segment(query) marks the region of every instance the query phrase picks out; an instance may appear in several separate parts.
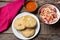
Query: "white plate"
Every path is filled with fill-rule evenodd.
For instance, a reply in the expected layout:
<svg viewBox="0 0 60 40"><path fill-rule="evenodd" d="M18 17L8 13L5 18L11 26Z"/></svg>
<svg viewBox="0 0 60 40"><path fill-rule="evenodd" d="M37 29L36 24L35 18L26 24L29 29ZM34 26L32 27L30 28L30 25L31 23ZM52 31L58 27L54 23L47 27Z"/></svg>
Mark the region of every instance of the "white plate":
<svg viewBox="0 0 60 40"><path fill-rule="evenodd" d="M38 33L40 29L40 24L39 20L36 16L31 13L27 12L23 12L21 13L15 17L15 18L12 23L12 30L15 36L20 39L27 40L34 38ZM28 38L25 37L19 32L14 28L14 23L15 19L25 16L25 15L29 15L35 18L37 22L37 26L35 32L35 33L32 37Z"/></svg>

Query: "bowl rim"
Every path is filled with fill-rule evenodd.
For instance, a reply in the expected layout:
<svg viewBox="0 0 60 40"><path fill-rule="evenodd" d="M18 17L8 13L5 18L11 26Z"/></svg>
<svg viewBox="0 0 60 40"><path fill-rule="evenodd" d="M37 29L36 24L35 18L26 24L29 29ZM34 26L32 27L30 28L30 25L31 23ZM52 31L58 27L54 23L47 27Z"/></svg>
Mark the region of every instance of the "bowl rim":
<svg viewBox="0 0 60 40"><path fill-rule="evenodd" d="M36 11L38 7L38 3L35 1L27 1L24 8L27 12L32 12ZM35 2L36 6L36 9L34 11L30 11L26 10L26 5L30 2Z"/></svg>
<svg viewBox="0 0 60 40"><path fill-rule="evenodd" d="M50 4L45 4L41 6L38 10L38 16L41 22L43 21L41 21L40 17L40 13L39 13L41 9L41 8L47 5L53 6L55 9L56 7L57 13L58 20L55 22L49 24L47 25L51 25L54 24L58 22L60 18L60 14L58 13L60 13L58 8L54 5ZM46 24L48 23L44 23L44 22L42 23Z"/></svg>
<svg viewBox="0 0 60 40"><path fill-rule="evenodd" d="M22 12L21 14L19 14L15 17L15 19L13 20L13 22L12 22L12 30L15 36L20 39L28 40L34 38L39 32L40 31L40 22L39 19L37 18L38 17L28 12ZM14 31L14 29L17 31L16 29L13 27L14 21L20 15L24 14L25 15L24 13L26 13L28 15L28 14L33 17L33 16L36 17L35 19L36 19L37 23L38 23L38 25L35 31L36 31L35 34L31 37L30 38L25 38L25 39L24 38L21 38L19 37L20 35L18 36L18 35L16 35L16 32ZM22 35L22 34L21 35Z"/></svg>

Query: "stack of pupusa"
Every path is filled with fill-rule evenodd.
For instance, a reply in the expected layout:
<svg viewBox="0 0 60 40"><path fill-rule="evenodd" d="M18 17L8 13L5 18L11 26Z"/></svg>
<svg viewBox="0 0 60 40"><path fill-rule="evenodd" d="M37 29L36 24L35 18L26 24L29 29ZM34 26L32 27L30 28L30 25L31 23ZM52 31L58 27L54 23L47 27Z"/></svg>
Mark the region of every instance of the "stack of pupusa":
<svg viewBox="0 0 60 40"><path fill-rule="evenodd" d="M36 23L36 19L35 19L31 16L27 15L20 18L17 18L14 23L14 27L21 32L22 35L28 38L34 35L37 22Z"/></svg>

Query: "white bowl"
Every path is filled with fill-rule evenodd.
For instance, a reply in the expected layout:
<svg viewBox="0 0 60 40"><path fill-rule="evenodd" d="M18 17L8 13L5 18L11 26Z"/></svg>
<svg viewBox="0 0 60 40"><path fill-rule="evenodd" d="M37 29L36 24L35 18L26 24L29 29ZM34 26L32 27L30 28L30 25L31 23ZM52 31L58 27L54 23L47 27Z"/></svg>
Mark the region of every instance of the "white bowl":
<svg viewBox="0 0 60 40"><path fill-rule="evenodd" d="M12 23L12 30L15 36L20 39L27 40L34 38L38 33L40 29L40 24L39 20L36 16L31 13L27 12L23 12L21 13L15 17L15 18ZM21 33L14 28L14 23L15 19L19 18L23 16L26 16L24 15L29 15L35 18L37 22L37 26L35 32L35 33L32 37L28 38L24 37Z"/></svg>
<svg viewBox="0 0 60 40"><path fill-rule="evenodd" d="M49 23L51 25L51 24L54 24L57 23L59 20L60 19L60 12L59 12L59 9L55 6L51 4L45 4L45 5L43 5L42 7L39 8L39 10L38 10L38 15L41 15L39 14L41 8L43 8L44 6L51 6L51 7L54 7L56 10L57 11L57 17L58 19L55 22ZM46 22L45 24L47 24ZM40 17L39 18L40 18ZM41 19L40 19L41 20ZM43 23L44 23L44 22Z"/></svg>

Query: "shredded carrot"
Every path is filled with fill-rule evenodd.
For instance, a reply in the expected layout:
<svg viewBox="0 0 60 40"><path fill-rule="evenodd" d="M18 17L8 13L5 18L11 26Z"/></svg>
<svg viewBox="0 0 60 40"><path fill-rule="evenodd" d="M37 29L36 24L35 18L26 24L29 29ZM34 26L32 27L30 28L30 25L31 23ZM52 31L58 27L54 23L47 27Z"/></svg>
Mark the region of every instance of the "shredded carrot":
<svg viewBox="0 0 60 40"><path fill-rule="evenodd" d="M37 3L32 1L31 1L27 3L25 9L30 12L32 12L36 10L37 8Z"/></svg>

